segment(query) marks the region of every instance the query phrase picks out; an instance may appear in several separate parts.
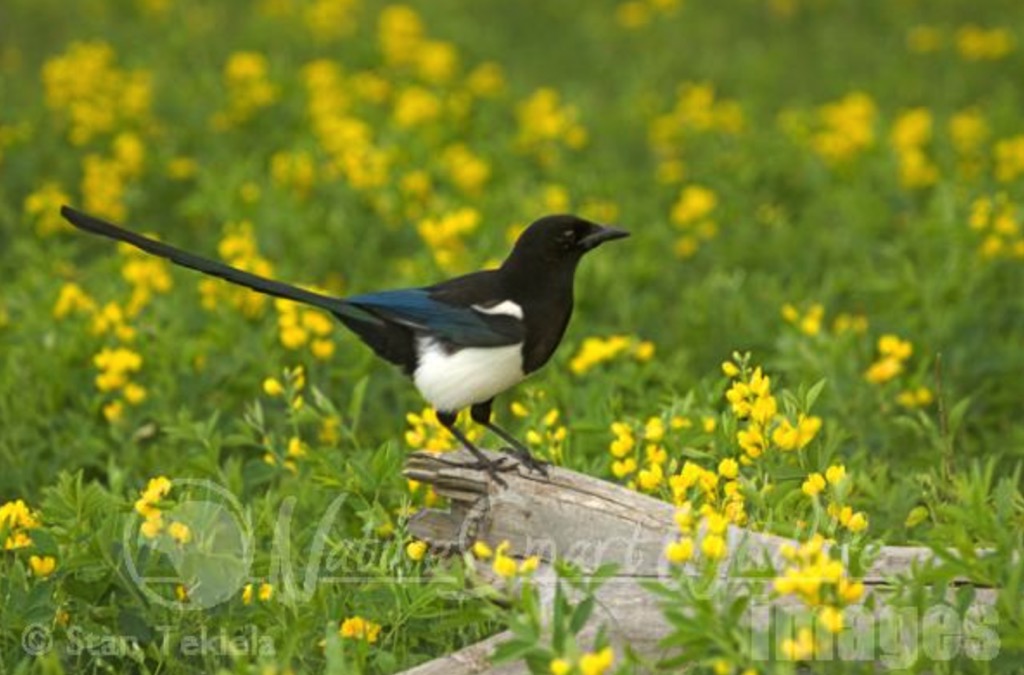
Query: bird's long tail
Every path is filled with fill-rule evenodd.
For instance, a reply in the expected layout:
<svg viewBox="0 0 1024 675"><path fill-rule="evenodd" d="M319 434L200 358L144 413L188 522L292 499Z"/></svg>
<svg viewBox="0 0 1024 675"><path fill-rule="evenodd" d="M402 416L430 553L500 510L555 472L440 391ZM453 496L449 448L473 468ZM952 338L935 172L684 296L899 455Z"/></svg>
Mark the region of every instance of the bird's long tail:
<svg viewBox="0 0 1024 675"><path fill-rule="evenodd" d="M61 215L79 229L127 243L153 255L167 259L174 263L251 289L258 292L311 305L332 313L363 321L369 320L378 323L378 319L342 299L328 296L253 274L214 260L193 254L162 242L146 237L66 206L62 206Z"/></svg>

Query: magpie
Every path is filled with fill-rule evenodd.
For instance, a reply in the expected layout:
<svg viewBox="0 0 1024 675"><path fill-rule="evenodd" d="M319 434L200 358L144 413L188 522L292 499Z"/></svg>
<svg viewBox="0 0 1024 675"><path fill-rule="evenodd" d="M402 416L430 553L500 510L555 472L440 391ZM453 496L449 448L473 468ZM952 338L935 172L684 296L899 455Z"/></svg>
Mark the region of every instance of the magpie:
<svg viewBox="0 0 1024 675"><path fill-rule="evenodd" d="M512 447L508 450L531 470L546 471L520 441L491 421L494 397L519 383L549 360L563 337L572 312L575 270L583 255L606 242L628 236L628 231L594 223L573 215L549 215L534 221L519 237L500 268L471 273L425 287L383 291L338 298L268 279L157 241L64 205L60 213L76 228L123 242L180 265L268 295L307 304L331 313L381 357L401 368L436 412L438 421L475 456L476 462L462 465L486 470L499 484L505 484L497 473L503 463L490 460L454 425L459 412L468 407L473 421L486 427Z"/></svg>

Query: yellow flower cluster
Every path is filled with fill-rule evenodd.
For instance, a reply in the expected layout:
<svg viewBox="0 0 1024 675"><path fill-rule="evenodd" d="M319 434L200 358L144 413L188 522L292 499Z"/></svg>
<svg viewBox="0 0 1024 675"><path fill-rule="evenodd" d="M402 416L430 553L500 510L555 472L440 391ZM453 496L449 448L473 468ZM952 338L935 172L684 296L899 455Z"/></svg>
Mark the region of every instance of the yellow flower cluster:
<svg viewBox="0 0 1024 675"><path fill-rule="evenodd" d="M128 259L122 269L122 275L132 284L133 292L127 312L117 302L109 302L101 307L76 283L65 283L61 288L53 309L54 318L60 320L74 314L91 317L91 333L99 336L111 334L123 342L132 342L137 332L127 321L128 312L137 314L147 302L153 291L163 292L169 288L170 280L164 263L143 260L134 254L129 254ZM125 355L135 353L123 347L114 350L106 349L96 356L95 363L101 372L95 383L101 393L121 389L128 403L135 405L142 402L145 397L145 389L127 381L126 373L136 371L141 363L136 364L134 359ZM109 404L103 411L109 421L116 421L123 412L123 405L119 400Z"/></svg>
<svg viewBox="0 0 1024 675"><path fill-rule="evenodd" d="M395 123L398 127L407 129L427 124L436 120L441 116L443 110L441 99L434 93L426 87L418 85L410 85L398 91L395 98L393 118Z"/></svg>
<svg viewBox="0 0 1024 675"><path fill-rule="evenodd" d="M39 515L30 510L23 500L19 499L0 504L0 534L5 535L4 550L13 550L31 546L33 542L28 531L40 527Z"/></svg>
<svg viewBox="0 0 1024 675"><path fill-rule="evenodd" d="M742 525L746 523L745 501L738 481L740 463L734 458L726 458L720 461L716 471L706 469L689 460L684 463L679 473L670 477L669 482L674 503L683 508L694 503L699 504L698 512L703 516L710 516L717 513L736 525Z"/></svg>
<svg viewBox="0 0 1024 675"><path fill-rule="evenodd" d="M284 458L281 464L285 469L294 474L298 472L296 460L306 457L308 453L308 449L305 443L297 436L292 436L288 441L284 454ZM272 452L268 452L263 455L263 460L267 465L276 466L278 463L278 456ZM294 400L302 400L300 396Z"/></svg>
<svg viewBox="0 0 1024 675"><path fill-rule="evenodd" d="M172 288L172 279L170 275L168 263L164 260L144 253L133 247L123 244L118 247L124 258L124 262L121 269L122 278L132 287L132 293L125 307L125 313L132 317L137 316L145 306L147 306L155 293L166 293Z"/></svg>
<svg viewBox="0 0 1024 675"><path fill-rule="evenodd" d="M352 33L356 27L356 15L360 4L359 0L314 0L303 7L303 20L307 29L317 43L327 43L335 41Z"/></svg>
<svg viewBox="0 0 1024 675"><path fill-rule="evenodd" d="M505 87L501 67L494 63L481 63L460 80L460 56L454 44L429 38L419 14L408 5L388 5L379 14L377 36L385 68L345 73L339 63L324 59L313 61L301 70L308 95L308 109L316 139L326 158L316 176L324 182L341 179L361 195L369 207L383 217L418 221L449 205L435 199L432 174L445 176L460 193L475 197L490 178L491 165L464 143L446 143L443 136L470 113L475 97L494 96ZM411 136L419 135L415 143L430 145L436 159L431 167L400 165L411 160L407 148ZM368 119L381 119L380 112L387 112L390 125L377 137L375 126ZM454 270L453 254L443 250L439 253L446 271ZM426 234L450 240L446 225ZM449 218L450 213L427 219L436 224ZM366 118L362 117L364 107L372 107ZM421 233L432 228L421 224Z"/></svg>
<svg viewBox="0 0 1024 675"><path fill-rule="evenodd" d="M578 662L574 665L573 661L562 657L552 659L549 664L549 672L553 675L567 675L576 671L583 675L604 675L613 667L615 657L613 648L609 646L595 652L586 652L580 656ZM574 667L579 669L574 671Z"/></svg>
<svg viewBox="0 0 1024 675"><path fill-rule="evenodd" d="M135 328L128 323L126 313L117 302L111 301L96 309L92 313L90 331L96 336L113 335L123 342L132 342L137 334Z"/></svg>
<svg viewBox="0 0 1024 675"><path fill-rule="evenodd" d="M1001 27L985 28L972 24L967 24L958 28L952 41L959 56L966 61L992 61L1004 59L1015 49L1015 37L1009 29ZM907 30L906 43L909 50L919 54L927 54L939 52L950 42L949 38L940 27L928 25L918 25Z"/></svg>
<svg viewBox="0 0 1024 675"><path fill-rule="evenodd" d="M903 373L905 368L905 363L913 353L913 346L909 341L900 339L897 335L885 334L879 338L877 346L879 357L868 369L864 376L867 381L877 384L882 384L891 380Z"/></svg>
<svg viewBox="0 0 1024 675"><path fill-rule="evenodd" d="M998 141L994 146L995 174L996 179L1003 183L1011 183L1024 173L1024 135L1019 135Z"/></svg>
<svg viewBox="0 0 1024 675"><path fill-rule="evenodd" d="M59 184L50 181L44 183L37 189L26 196L23 205L23 210L27 218L34 223L36 232L41 236L47 236L54 233L68 230L69 226L60 215L60 207L71 202L70 198L64 191Z"/></svg>
<svg viewBox="0 0 1024 675"><path fill-rule="evenodd" d="M468 195L478 195L490 177L491 171L489 163L476 155L464 143L457 143L447 147L442 153L441 158L442 163L451 181L459 190Z"/></svg>
<svg viewBox="0 0 1024 675"><path fill-rule="evenodd" d="M417 231L422 240L429 248L437 265L443 270L450 272L455 271L465 258L466 248L463 238L478 229L481 219L479 211L470 207L463 207L436 217L422 219L417 225Z"/></svg>
<svg viewBox="0 0 1024 675"><path fill-rule="evenodd" d="M262 383L262 390L267 396L274 397L284 396L289 409L293 411L301 410L305 404L302 392L306 383L305 371L302 365L284 369L284 382L275 377L265 378ZM263 461L272 466L278 465L280 461L284 468L293 473L297 473L296 461L308 455L308 447L299 436L293 436L288 440L284 453L278 455L273 450L270 439L265 439L264 443L268 450L264 455ZM340 419L334 415L328 415L322 419L319 437L322 442L332 443L337 441Z"/></svg>
<svg viewBox="0 0 1024 675"><path fill-rule="evenodd" d="M820 130L812 137L812 148L829 163L836 164L849 160L871 146L874 140L874 125L876 114L876 104L866 93L854 92L836 102L824 105L819 110Z"/></svg>
<svg viewBox="0 0 1024 675"><path fill-rule="evenodd" d="M574 374L581 375L590 370L599 364L612 360L624 354L631 354L637 361L646 362L653 358L655 348L653 343L649 341L642 341L635 337L620 335L613 335L606 338L594 337L585 338L579 350L570 362L570 368Z"/></svg>
<svg viewBox="0 0 1024 675"><path fill-rule="evenodd" d="M72 314L91 314L96 311L96 301L90 296L77 284L69 282L64 284L61 288L53 309L54 318L60 320Z"/></svg>
<svg viewBox="0 0 1024 675"><path fill-rule="evenodd" d="M256 597L260 602L268 602L273 596L273 587L270 583L262 582L258 588L254 588L254 584L248 583L243 587L242 594L242 600L244 605L250 605Z"/></svg>
<svg viewBox="0 0 1024 675"><path fill-rule="evenodd" d="M41 578L45 578L51 575L55 569L56 565L56 559L52 556L45 556L31 555L29 558L29 563L34 576Z"/></svg>
<svg viewBox="0 0 1024 675"><path fill-rule="evenodd" d="M819 303L813 303L803 315L799 311L794 305L787 303L782 307L781 312L783 318L786 322L798 327L801 332L809 336L817 336L821 331L821 327L824 316L824 306Z"/></svg>
<svg viewBox="0 0 1024 675"><path fill-rule="evenodd" d="M614 422L611 427L614 438L609 447L609 451L613 458L611 468L613 475L617 478L624 478L636 472L639 466L635 457L636 440L631 426L621 422Z"/></svg>
<svg viewBox="0 0 1024 675"><path fill-rule="evenodd" d="M405 5L389 5L381 12L378 23L378 41L386 64L392 67L412 69L423 80L432 84L441 84L449 82L457 73L459 65L459 58L457 50L451 43L429 39L421 19L415 10Z"/></svg>
<svg viewBox="0 0 1024 675"><path fill-rule="evenodd" d="M405 434L405 440L408 446L415 450L424 450L432 452L441 452L455 449L456 441L452 434L440 424L433 409L426 406L421 413L409 413L405 416L410 428ZM472 443L481 439L482 433L477 424L463 431Z"/></svg>
<svg viewBox="0 0 1024 675"><path fill-rule="evenodd" d="M501 578L510 579L514 577L532 574L538 567L540 560L536 555L530 556L518 563L508 553L510 549L510 541L504 540L493 550L485 541L476 541L472 548L473 556L479 560L489 560L493 559L491 567L494 574Z"/></svg>
<svg viewBox="0 0 1024 675"><path fill-rule="evenodd" d="M703 559L713 562L723 559L728 553L727 532L730 519L725 515L715 511L706 504L702 509L701 527L696 528L696 517L690 502L684 502L676 512L675 520L680 532L680 537L666 546L664 553L667 560L674 564L683 564L688 562L695 556L696 546L695 538L698 530L702 533L699 549Z"/></svg>
<svg viewBox="0 0 1024 675"><path fill-rule="evenodd" d="M355 616L344 619L341 624L339 630L339 635L344 639L348 639L358 641L363 641L370 644L377 642L382 626L379 624L359 616Z"/></svg>
<svg viewBox="0 0 1024 675"><path fill-rule="evenodd" d="M245 123L261 110L273 104L278 98L278 87L269 80L267 58L259 52L245 51L231 54L224 66L223 79L228 98L226 109L213 116L212 122L215 129L224 129Z"/></svg>
<svg viewBox="0 0 1024 675"><path fill-rule="evenodd" d="M917 189L931 186L938 180L939 174L938 169L928 156L927 149L932 137L933 120L931 112L927 108L919 107L904 112L895 120L890 136L890 142L896 153L899 167L900 182L903 187L909 189Z"/></svg>
<svg viewBox="0 0 1024 675"><path fill-rule="evenodd" d="M784 113L780 121L785 129L799 140L805 137L813 151L829 164L835 166L850 161L872 146L875 139L874 127L878 109L871 97L862 92L852 92L839 100L824 105L819 108L809 131L805 127L798 114Z"/></svg>
<svg viewBox="0 0 1024 675"><path fill-rule="evenodd" d="M1007 28L997 27L986 29L973 24L968 24L959 28L956 34L956 49L963 59L969 61L991 61L1005 59L1015 49L1015 39L1013 33Z"/></svg>
<svg viewBox="0 0 1024 675"><path fill-rule="evenodd" d="M48 60L43 67L42 76L47 106L67 120L68 138L74 145L84 145L99 135L106 134L127 124L148 122L151 102L151 78L149 73L140 70L128 71L117 68L114 49L105 42L73 42L65 52Z"/></svg>
<svg viewBox="0 0 1024 675"><path fill-rule="evenodd" d="M786 544L780 551L788 564L780 576L776 577L773 584L775 591L784 596L789 595L795 596L806 606L814 610L819 624L832 634L842 632L844 625L842 609L859 601L865 592L863 582L851 580L841 562L830 557L825 545L825 540L820 534L816 534L798 547ZM790 638L783 642L782 651L790 659L798 660L810 658L814 654L815 644L810 629L802 629L795 640Z"/></svg>
<svg viewBox="0 0 1024 675"><path fill-rule="evenodd" d="M736 100L719 98L713 86L708 83L685 82L679 86L675 103L669 112L656 116L648 126L648 144L659 161L656 173L658 181L665 184L679 183L685 176L685 169L682 159L685 139L689 136L708 133L737 134L743 130L745 124L742 109Z"/></svg>
<svg viewBox="0 0 1024 675"><path fill-rule="evenodd" d="M673 15L680 5L680 0L626 0L617 6L615 12L615 20L622 27L629 30L636 30L648 25L657 17Z"/></svg>
<svg viewBox="0 0 1024 675"><path fill-rule="evenodd" d="M835 334L853 333L858 334L863 334L867 332L869 325L868 319L865 315L860 313L852 314L843 312L838 314L833 321L832 329Z"/></svg>
<svg viewBox="0 0 1024 675"><path fill-rule="evenodd" d="M718 204L718 198L714 191L701 185L693 184L683 188L672 208L670 217L673 223L685 233L676 242L674 248L676 254L682 258L691 257L699 248L701 242L713 239L719 229L712 215Z"/></svg>
<svg viewBox="0 0 1024 675"><path fill-rule="evenodd" d="M725 374L734 380L726 395L734 415L740 420L745 422L745 426L737 432L737 441L745 453L739 460L745 464L752 462L773 446L783 451L792 451L802 449L814 439L822 426L822 421L819 417L800 414L795 424L786 416L779 414L776 399L771 393L770 378L764 375L760 367L755 368L747 380L739 366L732 362L725 362L722 367Z"/></svg>
<svg viewBox="0 0 1024 675"><path fill-rule="evenodd" d="M157 537L164 530L163 514L158 505L161 500L168 495L172 487L171 481L162 475L149 480L147 486L136 501L133 508L145 519L140 527L140 531L143 536L150 539ZM184 533L179 529L178 533L180 537Z"/></svg>
<svg viewBox="0 0 1024 675"><path fill-rule="evenodd" d="M564 447L567 437L567 428L559 422L560 414L558 408L552 408L541 418L540 430L532 429L528 430L525 437L527 444L535 448L543 449L553 463L558 464L562 463ZM522 404L516 403L512 412L518 416L525 416L529 413Z"/></svg>
<svg viewBox="0 0 1024 675"><path fill-rule="evenodd" d="M854 511L851 506L833 503L828 506L827 511L830 517L839 525L847 529L854 534L859 533L867 529L869 522L865 513L861 511Z"/></svg>
<svg viewBox="0 0 1024 675"><path fill-rule="evenodd" d="M578 120L579 114L575 106L563 103L557 91L551 88L539 88L517 106L516 115L518 122L518 131L517 144L521 151L534 157L543 165L551 165L557 160L563 147L575 150L582 148L587 143L588 137L587 131Z"/></svg>
<svg viewBox="0 0 1024 675"><path fill-rule="evenodd" d="M672 562L685 562L693 555L695 544L692 538L695 511L703 519L712 537L701 542L701 550L708 559L716 559L725 555L724 528L728 524L744 525L747 519L744 498L738 481L740 465L736 459L729 457L721 459L716 470L708 470L689 460L685 461L678 473L676 460L669 461L666 443L669 430L683 433L693 427L693 421L688 417L677 415L666 420L661 417L650 417L639 431L624 422L614 422L611 428L614 437L609 447L612 458L611 472L619 479L634 475L627 487L648 492L657 492L667 484L673 503L680 507L677 520L685 536L665 551ZM707 435L715 431L718 422L714 417L704 417L700 430Z"/></svg>
<svg viewBox="0 0 1024 675"><path fill-rule="evenodd" d="M355 189L362 191L382 186L387 183L389 177L388 168L389 161L386 153L374 144L371 126L350 112L353 94L376 100L387 96L390 84L372 74L358 74L346 80L338 63L322 59L307 64L301 71L308 97L308 111L319 146L327 154L328 160L323 177L330 179L341 176Z"/></svg>
<svg viewBox="0 0 1024 675"><path fill-rule="evenodd" d="M781 309L781 316L788 323L796 327L801 333L813 337L821 333L825 317L825 309L821 303L813 303L802 313L794 304L786 303ZM839 313L833 321L832 332L837 335L848 333L864 334L868 327L868 320L863 314L857 314Z"/></svg>
<svg viewBox="0 0 1024 675"><path fill-rule="evenodd" d="M931 390L925 386L918 386L918 387L906 389L900 392L897 396L897 403L906 408L919 408L929 406L934 400L934 396Z"/></svg>
<svg viewBox="0 0 1024 675"><path fill-rule="evenodd" d="M306 151L281 151L274 154L271 158L270 174L274 183L283 189L290 192L300 199L306 199L316 180L316 168L313 157Z"/></svg>
<svg viewBox="0 0 1024 675"><path fill-rule="evenodd" d="M976 178L980 175L982 167L982 149L989 135L989 126L983 115L977 109L969 108L956 113L948 120L948 134L958 157L960 174L967 178ZM997 164L997 176L999 171L999 164Z"/></svg>
<svg viewBox="0 0 1024 675"><path fill-rule="evenodd" d="M274 303L278 316L279 341L288 350L298 350L308 344L312 355L319 360L329 360L334 353L336 344L329 337L334 329L334 321L323 312L288 300L276 299Z"/></svg>
<svg viewBox="0 0 1024 675"><path fill-rule="evenodd" d="M123 131L113 138L110 156L94 153L87 154L82 161L83 172L80 189L82 195L84 208L88 211L115 220L123 220L127 214L124 198L129 182L141 175L145 158L145 147L140 137L133 132Z"/></svg>
<svg viewBox="0 0 1024 675"><path fill-rule="evenodd" d="M234 267L262 276L269 277L273 276L273 269L271 263L259 254L252 223L246 220L225 225L223 237L218 246L218 252L221 258ZM216 311L222 299L251 319L262 315L268 301L267 296L248 289L226 283L211 277L203 277L198 284L202 306L209 311Z"/></svg>
<svg viewBox="0 0 1024 675"><path fill-rule="evenodd" d="M851 506L841 504L848 492L847 472L844 465L839 464L828 466L824 474L817 472L810 473L801 485L802 492L810 497L815 498L822 494L828 485L832 488L829 495L832 499L827 508L827 512L838 524L854 533L858 533L866 529L868 525L867 515L862 512L854 512Z"/></svg>
<svg viewBox="0 0 1024 675"><path fill-rule="evenodd" d="M131 380L131 375L138 372L142 365L142 357L136 352L124 347L105 348L95 355L93 362L99 373L95 379L96 388L103 393L119 392L121 396L106 403L101 411L109 423L117 423L123 416L125 403L135 406L140 404L145 400L147 393L144 387Z"/></svg>
<svg viewBox="0 0 1024 675"><path fill-rule="evenodd" d="M492 97L497 95L505 89L505 82L504 73L500 65L494 62L485 62L480 64L468 73L466 80L466 87L470 92L479 97Z"/></svg>

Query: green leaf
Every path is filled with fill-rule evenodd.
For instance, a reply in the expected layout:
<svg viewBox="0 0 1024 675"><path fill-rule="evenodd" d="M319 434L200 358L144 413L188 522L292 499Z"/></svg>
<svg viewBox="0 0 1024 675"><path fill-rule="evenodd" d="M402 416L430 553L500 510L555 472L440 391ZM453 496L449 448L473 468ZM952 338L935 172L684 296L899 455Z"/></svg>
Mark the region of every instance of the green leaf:
<svg viewBox="0 0 1024 675"><path fill-rule="evenodd" d="M947 432L950 440L955 439L957 435L972 401L971 397L966 397L956 403L948 413L947 422Z"/></svg>
<svg viewBox="0 0 1024 675"><path fill-rule="evenodd" d="M369 376L363 376L353 387L348 410L348 416L351 421L350 424L353 433L358 429L364 405L365 395L369 380Z"/></svg>
<svg viewBox="0 0 1024 675"><path fill-rule="evenodd" d="M589 595L574 609L570 622L569 629L574 635L580 632L592 614L596 601L595 596Z"/></svg>
<svg viewBox="0 0 1024 675"><path fill-rule="evenodd" d="M490 657L490 661L495 664L515 660L523 657L530 652L535 649L536 645L535 641L529 641L518 638L514 638L510 640L502 643L497 646Z"/></svg>
<svg viewBox="0 0 1024 675"><path fill-rule="evenodd" d="M804 404L804 411L809 412L812 408L822 392L828 379L822 378L815 383L808 391L805 397Z"/></svg>

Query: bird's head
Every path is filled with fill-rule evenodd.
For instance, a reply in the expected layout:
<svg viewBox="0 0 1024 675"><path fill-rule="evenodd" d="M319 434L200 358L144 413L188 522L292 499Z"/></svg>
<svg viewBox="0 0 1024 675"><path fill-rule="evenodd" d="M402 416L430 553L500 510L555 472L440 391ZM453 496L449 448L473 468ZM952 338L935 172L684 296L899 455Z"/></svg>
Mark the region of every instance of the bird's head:
<svg viewBox="0 0 1024 675"><path fill-rule="evenodd" d="M629 236L628 232L618 228L600 225L573 215L553 215L540 218L531 224L519 237L510 256L510 260L521 259L541 260L549 262L576 262L586 253L608 241Z"/></svg>

